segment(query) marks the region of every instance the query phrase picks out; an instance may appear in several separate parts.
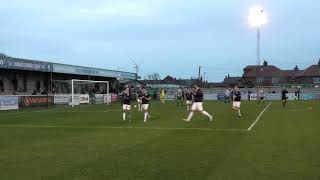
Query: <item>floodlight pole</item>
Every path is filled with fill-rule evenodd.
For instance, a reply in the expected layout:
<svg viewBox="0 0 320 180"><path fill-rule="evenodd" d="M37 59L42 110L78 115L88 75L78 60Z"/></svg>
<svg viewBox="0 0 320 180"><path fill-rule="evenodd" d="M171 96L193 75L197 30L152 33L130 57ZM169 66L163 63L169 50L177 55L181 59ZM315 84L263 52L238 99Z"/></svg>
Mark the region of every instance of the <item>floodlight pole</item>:
<svg viewBox="0 0 320 180"><path fill-rule="evenodd" d="M72 79L71 83L72 81L72 95L71 99L72 103L72 109L74 106L74 80Z"/></svg>
<svg viewBox="0 0 320 180"><path fill-rule="evenodd" d="M260 51L261 45L260 47L261 39L261 32L260 27L257 27L257 64L258 66L261 65L261 49Z"/></svg>

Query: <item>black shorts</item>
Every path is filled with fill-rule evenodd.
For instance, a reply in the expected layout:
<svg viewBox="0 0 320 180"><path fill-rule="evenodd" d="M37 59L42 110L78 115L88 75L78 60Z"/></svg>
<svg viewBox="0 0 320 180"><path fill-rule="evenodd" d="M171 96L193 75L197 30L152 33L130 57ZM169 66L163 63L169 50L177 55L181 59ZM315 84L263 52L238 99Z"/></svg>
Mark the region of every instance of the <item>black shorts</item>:
<svg viewBox="0 0 320 180"><path fill-rule="evenodd" d="M266 98L264 97L260 97L260 100L264 100Z"/></svg>

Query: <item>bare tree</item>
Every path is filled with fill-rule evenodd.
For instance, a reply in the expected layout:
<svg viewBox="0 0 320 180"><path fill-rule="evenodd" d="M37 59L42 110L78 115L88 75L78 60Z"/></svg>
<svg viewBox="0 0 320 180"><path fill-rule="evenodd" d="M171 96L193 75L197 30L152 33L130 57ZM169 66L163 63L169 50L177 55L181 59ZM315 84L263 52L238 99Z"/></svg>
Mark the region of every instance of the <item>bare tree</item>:
<svg viewBox="0 0 320 180"><path fill-rule="evenodd" d="M150 74L146 76L146 79L149 80L160 80L160 74L158 73L152 73L154 74Z"/></svg>
<svg viewBox="0 0 320 180"><path fill-rule="evenodd" d="M4 58L9 56L5 55L7 54L2 53L0 53L0 57Z"/></svg>

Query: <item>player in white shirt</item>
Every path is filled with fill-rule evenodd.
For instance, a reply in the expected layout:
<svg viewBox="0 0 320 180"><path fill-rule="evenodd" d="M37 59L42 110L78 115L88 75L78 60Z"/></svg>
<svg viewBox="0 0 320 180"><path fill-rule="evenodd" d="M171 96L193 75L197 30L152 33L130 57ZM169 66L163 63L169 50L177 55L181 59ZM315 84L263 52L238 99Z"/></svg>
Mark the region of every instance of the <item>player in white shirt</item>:
<svg viewBox="0 0 320 180"><path fill-rule="evenodd" d="M183 107L183 92L180 86L177 91L176 98L177 102L177 106L179 106L180 103Z"/></svg>
<svg viewBox="0 0 320 180"><path fill-rule="evenodd" d="M137 101L138 111L142 111L142 101L139 97L142 92L140 85L138 88L137 94L136 98L137 96Z"/></svg>
<svg viewBox="0 0 320 180"><path fill-rule="evenodd" d="M230 104L231 102L231 92L229 88L227 89L226 90L225 95L225 99L224 103L226 104Z"/></svg>
<svg viewBox="0 0 320 180"><path fill-rule="evenodd" d="M187 111L190 111L191 109L191 108L193 101L193 92L189 89L188 89L185 95L186 101Z"/></svg>
<svg viewBox="0 0 320 180"><path fill-rule="evenodd" d="M258 97L258 105L260 106L262 101L263 105L265 105L265 99L266 101L265 97L266 99L264 91L261 89L260 89L257 94L258 95L257 99Z"/></svg>

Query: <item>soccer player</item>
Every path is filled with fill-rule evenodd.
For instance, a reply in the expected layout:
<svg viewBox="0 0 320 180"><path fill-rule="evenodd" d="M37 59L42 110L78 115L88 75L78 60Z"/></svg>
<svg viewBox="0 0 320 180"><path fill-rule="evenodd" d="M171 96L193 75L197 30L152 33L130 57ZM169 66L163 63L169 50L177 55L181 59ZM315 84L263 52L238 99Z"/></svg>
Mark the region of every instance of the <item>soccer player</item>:
<svg viewBox="0 0 320 180"><path fill-rule="evenodd" d="M286 106L288 97L287 96L288 91L284 88L283 89L281 93L282 94L281 98L282 102L282 105L285 109Z"/></svg>
<svg viewBox="0 0 320 180"><path fill-rule="evenodd" d="M144 121L146 124L148 117L150 120L150 116L148 111L149 107L149 102L151 99L151 98L148 93L145 87L143 87L142 92L140 95L140 98L142 102L142 108L144 112Z"/></svg>
<svg viewBox="0 0 320 180"><path fill-rule="evenodd" d="M238 88L237 86L234 87L233 98L233 109L237 112L237 116L239 117L243 116L241 114L241 109L240 111L241 105L241 93Z"/></svg>
<svg viewBox="0 0 320 180"><path fill-rule="evenodd" d="M224 103L226 104L230 104L230 100L231 94L229 87L227 90L226 88L225 95L225 99Z"/></svg>
<svg viewBox="0 0 320 180"><path fill-rule="evenodd" d="M138 111L142 111L142 106L141 108L142 102L143 101L139 98L141 93L142 93L141 87L138 87L137 95L137 99Z"/></svg>
<svg viewBox="0 0 320 180"><path fill-rule="evenodd" d="M190 111L191 109L193 96L193 92L189 89L188 89L185 95L186 101L187 111Z"/></svg>
<svg viewBox="0 0 320 180"><path fill-rule="evenodd" d="M160 92L160 100L164 105L165 101L165 95L166 97L165 91L163 88Z"/></svg>
<svg viewBox="0 0 320 180"><path fill-rule="evenodd" d="M182 119L187 122L191 122L191 120L193 116L195 111L201 112L203 115L208 117L210 122L214 121L213 120L213 117L207 112L203 110L203 93L199 86L197 85L195 85L194 99L194 103L192 105L191 110L189 114L187 119Z"/></svg>
<svg viewBox="0 0 320 180"><path fill-rule="evenodd" d="M181 87L179 87L177 91L177 105L178 107L180 103L183 107L183 100L182 95L183 93Z"/></svg>
<svg viewBox="0 0 320 180"><path fill-rule="evenodd" d="M262 101L264 106L265 104L265 94L263 90L261 89L260 89L257 94L258 96L258 103L259 107Z"/></svg>
<svg viewBox="0 0 320 180"><path fill-rule="evenodd" d="M128 113L129 119L130 122L131 120L131 94L130 90L128 86L126 86L124 91L122 93L122 101L123 107L122 105L123 111L123 121L126 121L126 116Z"/></svg>

